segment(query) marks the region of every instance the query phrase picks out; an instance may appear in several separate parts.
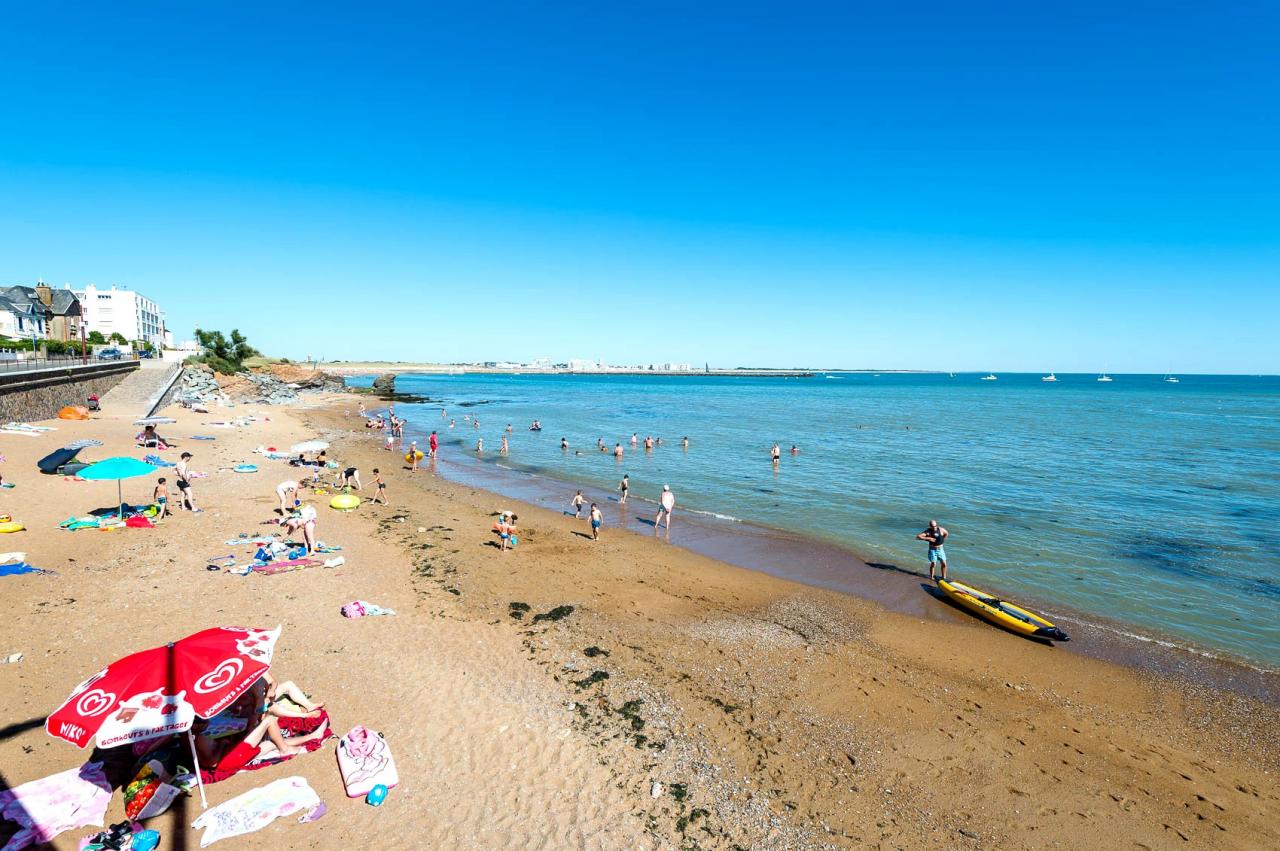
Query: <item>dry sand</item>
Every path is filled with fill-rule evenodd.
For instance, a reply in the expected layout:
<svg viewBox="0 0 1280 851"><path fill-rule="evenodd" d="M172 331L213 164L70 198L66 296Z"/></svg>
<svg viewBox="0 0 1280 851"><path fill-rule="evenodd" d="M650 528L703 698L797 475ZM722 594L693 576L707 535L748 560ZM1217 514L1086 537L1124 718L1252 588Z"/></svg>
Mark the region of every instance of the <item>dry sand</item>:
<svg viewBox="0 0 1280 851"><path fill-rule="evenodd" d="M108 444L87 457L134 453L132 411L107 410L89 423L62 422L45 438L0 437L4 476L19 488L0 492L0 507L30 527L2 542L58 576L0 577L6 603L0 657L22 651L22 662L0 666L0 781L13 785L72 767L89 755L43 733L43 720L82 678L119 656L213 625L285 626L273 669L326 702L339 733L361 722L387 735L403 780L380 810L344 798L331 748L209 788L215 802L291 773L305 776L331 808L320 822L301 826L289 817L234 843L247 848L916 848L1280 848L1275 706L1034 644L977 622L923 623L862 601L714 562L650 537L605 529L601 542L587 540L586 523L407 469L356 420L349 395L288 410L240 407L211 416L170 410L181 422L165 428L210 476L196 483L201 515L180 514L153 530L61 532L55 525L69 515L114 502L114 485L40 476L33 461L70 439L95 436ZM205 571L206 558L236 550L224 542L270 518L287 466L249 453L259 443L280 446L317 435L335 441L331 456L360 467L367 486L372 466L382 467L392 503L341 514L318 499L321 540L344 547L345 566L246 578ZM182 807L153 821L167 848L198 847L198 836L182 827L199 813L198 800L184 799ZM492 513L510 507L521 515L520 545L505 555L493 547ZM345 620L338 607L356 597L394 608L396 617ZM208 420L251 413L271 418L240 429L209 429ZM126 482L126 499L150 495L149 479ZM243 460L260 464L257 475L217 472ZM562 606L574 607L563 619L533 619ZM86 830L60 836L56 847L69 849ZM215 442L186 441L191 434L213 434ZM512 617L512 602L529 606L521 618ZM118 795L107 818L123 817Z"/></svg>

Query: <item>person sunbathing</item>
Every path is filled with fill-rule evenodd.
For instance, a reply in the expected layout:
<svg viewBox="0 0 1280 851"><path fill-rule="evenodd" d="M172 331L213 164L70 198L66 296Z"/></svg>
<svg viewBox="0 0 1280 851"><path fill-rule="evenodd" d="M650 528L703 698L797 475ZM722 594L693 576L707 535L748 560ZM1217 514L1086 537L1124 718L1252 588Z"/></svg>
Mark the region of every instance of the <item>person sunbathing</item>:
<svg viewBox="0 0 1280 851"><path fill-rule="evenodd" d="M148 424L136 438L140 445L146 448L167 449L169 444L158 434L155 425Z"/></svg>
<svg viewBox="0 0 1280 851"><path fill-rule="evenodd" d="M207 783L222 780L243 769L260 756L290 757L306 751L306 745L315 740L322 740L329 735L328 721L323 721L316 730L306 735L285 739L276 716L266 715L242 740L230 746L227 740L210 738L202 734L208 722L198 718L192 729L195 736L196 753L199 760L202 780Z"/></svg>
<svg viewBox="0 0 1280 851"><path fill-rule="evenodd" d="M291 680L279 684L268 674L264 674L262 680L267 685L261 708L262 714L282 718L312 718L319 716L324 704L311 701L305 693Z"/></svg>

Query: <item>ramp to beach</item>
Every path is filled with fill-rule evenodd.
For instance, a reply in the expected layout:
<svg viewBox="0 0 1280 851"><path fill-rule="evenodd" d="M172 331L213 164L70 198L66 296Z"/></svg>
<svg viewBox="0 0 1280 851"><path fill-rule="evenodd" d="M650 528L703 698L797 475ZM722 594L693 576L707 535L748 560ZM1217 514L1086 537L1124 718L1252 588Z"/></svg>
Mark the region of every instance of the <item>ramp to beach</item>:
<svg viewBox="0 0 1280 851"><path fill-rule="evenodd" d="M182 368L180 363L143 360L139 368L105 394L102 398L103 405L119 409L142 416L150 414L152 408L162 397L177 377Z"/></svg>

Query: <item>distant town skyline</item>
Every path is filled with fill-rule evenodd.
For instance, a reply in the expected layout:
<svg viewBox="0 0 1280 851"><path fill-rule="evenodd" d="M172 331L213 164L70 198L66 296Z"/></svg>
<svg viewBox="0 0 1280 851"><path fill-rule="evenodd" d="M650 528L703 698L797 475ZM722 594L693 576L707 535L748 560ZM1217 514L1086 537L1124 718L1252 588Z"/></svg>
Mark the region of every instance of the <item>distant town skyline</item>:
<svg viewBox="0 0 1280 851"><path fill-rule="evenodd" d="M1093 2L1059 7L925 3L904 7L834 3L620 8L438 7L392 2L353 14L288 3L262 7L230 2L216 14L180 5L152 17L89 4L70 15L39 4L10 8L0 40L0 70L11 83L0 124L0 284L119 284L154 298L179 342L197 327L242 330L260 350L284 356L482 362L500 352L526 359L554 351L622 363L681 361L761 365L825 364L948 371L1280 373L1280 119L1268 109L1280 80L1271 6L1256 17L1182 5L1150 13Z"/></svg>

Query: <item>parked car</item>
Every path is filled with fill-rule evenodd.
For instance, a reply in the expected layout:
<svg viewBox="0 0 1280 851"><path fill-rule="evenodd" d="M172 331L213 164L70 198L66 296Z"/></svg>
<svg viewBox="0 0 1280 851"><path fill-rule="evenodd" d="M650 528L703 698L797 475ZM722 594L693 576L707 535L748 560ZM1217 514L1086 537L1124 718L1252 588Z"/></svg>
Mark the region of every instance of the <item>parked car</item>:
<svg viewBox="0 0 1280 851"><path fill-rule="evenodd" d="M109 348L101 350L97 355L98 360L119 360L124 357L123 352L117 348Z"/></svg>
<svg viewBox="0 0 1280 851"><path fill-rule="evenodd" d="M138 351L138 357L145 359L151 359L155 357L156 353L154 349L142 349Z"/></svg>

